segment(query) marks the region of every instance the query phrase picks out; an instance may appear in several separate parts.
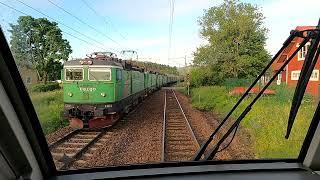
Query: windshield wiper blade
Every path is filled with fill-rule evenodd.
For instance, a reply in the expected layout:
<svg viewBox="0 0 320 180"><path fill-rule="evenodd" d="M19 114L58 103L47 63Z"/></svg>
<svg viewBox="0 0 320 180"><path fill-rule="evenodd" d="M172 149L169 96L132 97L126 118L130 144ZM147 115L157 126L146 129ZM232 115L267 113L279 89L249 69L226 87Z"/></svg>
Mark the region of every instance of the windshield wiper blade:
<svg viewBox="0 0 320 180"><path fill-rule="evenodd" d="M320 119L320 101L318 101L318 104L313 116L313 117L309 126L307 133L303 142L303 144L301 148L301 151L299 155L298 159L304 159L305 155L306 155L308 150L311 143L311 140L307 137L313 137L314 134L315 136L315 131L316 131L319 125Z"/></svg>
<svg viewBox="0 0 320 180"><path fill-rule="evenodd" d="M210 136L206 142L202 145L195 155L193 159L195 161L200 160L205 151L208 146L212 141L214 137L224 124L229 118L234 111L248 94L249 94L250 91L261 78L267 71L283 51L291 42L295 37L300 37L304 38L303 42L300 45L290 57L284 63L265 86L258 94L255 98L247 107L233 124L229 129L227 132L205 158L207 160L208 160L212 159L219 150L220 145L224 142L224 141L234 130L238 126L241 121L251 109L251 108L260 97L266 89L278 75L287 65L304 45L308 42L310 38L309 36L305 37L304 37L302 32L294 30L290 32L290 35L285 42L284 42L282 47L263 70L250 86L233 107L231 110L215 130Z"/></svg>
<svg viewBox="0 0 320 180"><path fill-rule="evenodd" d="M289 138L295 119L302 101L308 83L316 64L318 60L320 51L319 47L320 35L319 31L311 31L309 36L313 36L310 47L307 51L307 52L299 78L295 91L288 120L287 131L285 137L287 139ZM320 23L317 27L319 28Z"/></svg>
<svg viewBox="0 0 320 180"><path fill-rule="evenodd" d="M205 158L205 160L211 160L216 154L219 150L220 145L221 145L240 123L243 119L250 111L252 107L261 96L263 93L269 86L277 77L280 72L284 70L284 69L287 65L304 45L309 41L309 38L308 38L304 40L304 41L299 47L281 67L273 76L269 81L257 95L252 101L245 109L237 119L228 130L226 134L221 138L212 150L210 150L208 154Z"/></svg>

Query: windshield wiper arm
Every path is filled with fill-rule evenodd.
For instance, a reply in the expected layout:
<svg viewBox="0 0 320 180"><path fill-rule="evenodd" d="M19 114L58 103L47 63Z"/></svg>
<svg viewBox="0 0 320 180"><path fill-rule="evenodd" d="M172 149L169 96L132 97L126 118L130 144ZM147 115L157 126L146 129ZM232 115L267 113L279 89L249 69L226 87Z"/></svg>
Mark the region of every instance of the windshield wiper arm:
<svg viewBox="0 0 320 180"><path fill-rule="evenodd" d="M310 47L307 51L307 52L299 78L294 94L290 112L288 121L287 130L285 137L287 139L289 138L292 127L302 101L308 83L314 69L319 57L320 49L319 50L320 32L316 30L310 32L310 36L313 36ZM320 22L318 23L317 29L319 30Z"/></svg>
<svg viewBox="0 0 320 180"><path fill-rule="evenodd" d="M231 110L215 130L210 136L207 141L203 144L197 152L193 159L194 161L200 160L205 151L208 146L212 141L214 137L228 119L234 111L248 94L249 94L250 91L261 78L267 71L283 51L291 42L295 37L300 37L304 38L304 40L291 56L289 58L274 75L267 84L259 93L255 98L247 107L229 129L227 132L205 158L207 160L212 159L219 150L220 145L224 142L224 141L234 130L238 126L241 121L251 109L251 108L266 89L268 87L281 71L283 71L286 66L293 58L304 45L308 42L310 38L309 36L305 37L303 36L303 32L293 30L293 31L290 32L290 35L285 42L284 42L282 47L263 70L250 86L233 107Z"/></svg>

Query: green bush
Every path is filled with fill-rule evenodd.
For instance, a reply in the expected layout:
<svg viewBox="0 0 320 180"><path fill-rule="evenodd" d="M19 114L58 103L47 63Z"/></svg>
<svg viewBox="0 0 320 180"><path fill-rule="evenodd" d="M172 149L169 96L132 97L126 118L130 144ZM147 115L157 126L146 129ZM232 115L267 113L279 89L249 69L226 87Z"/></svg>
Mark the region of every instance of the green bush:
<svg viewBox="0 0 320 180"><path fill-rule="evenodd" d="M249 87L252 83L255 80L251 79L241 79L233 78L229 78L225 80L221 83L222 86L226 86L229 89L236 87L240 87L238 86L245 87Z"/></svg>
<svg viewBox="0 0 320 180"><path fill-rule="evenodd" d="M61 90L55 90L57 91L43 92L33 92L30 94L32 102L36 111L42 128L45 134L48 134L55 131L60 128L66 126L68 122L63 119L61 119L61 114L63 110L64 105L63 104L63 91Z"/></svg>
<svg viewBox="0 0 320 180"><path fill-rule="evenodd" d="M44 84L40 83L42 84L38 84L32 87L31 90L33 92L44 92L51 91L55 90L60 89L59 83L50 83Z"/></svg>
<svg viewBox="0 0 320 180"><path fill-rule="evenodd" d="M219 81L220 83L221 78L219 78L218 74L214 73L214 71L209 67L193 67L191 70L191 76L190 83L191 81L191 86L196 87L198 87L206 85L213 85L218 83Z"/></svg>

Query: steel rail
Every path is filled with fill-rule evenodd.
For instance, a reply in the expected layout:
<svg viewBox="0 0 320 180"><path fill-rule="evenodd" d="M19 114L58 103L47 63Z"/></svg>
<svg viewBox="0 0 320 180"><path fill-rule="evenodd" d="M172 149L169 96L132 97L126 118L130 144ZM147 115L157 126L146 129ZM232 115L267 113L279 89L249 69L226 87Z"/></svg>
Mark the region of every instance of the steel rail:
<svg viewBox="0 0 320 180"><path fill-rule="evenodd" d="M165 89L164 98L164 108L163 113L164 111L163 116L163 129L162 144L162 154L161 161L163 161L164 163L165 159L165 139L166 129L165 131L166 127L166 91Z"/></svg>
<svg viewBox="0 0 320 180"><path fill-rule="evenodd" d="M63 143L72 137L76 134L82 132L80 131L82 130L79 129L75 130L65 135L65 136L49 145L49 150L51 150L57 146Z"/></svg>
<svg viewBox="0 0 320 180"><path fill-rule="evenodd" d="M167 116L167 91L165 91L165 95L163 115L163 128L162 145L162 162L165 162L166 150L166 138ZM193 130L191 126L179 101L174 91L172 89L172 94L173 94L176 101L183 116L184 121L185 119L186 126L189 132L192 137L193 142L195 142L197 146L197 148L200 148L200 144L195 135Z"/></svg>
<svg viewBox="0 0 320 180"><path fill-rule="evenodd" d="M49 149L50 150L51 150L57 146L63 143L75 135L82 132L95 132L89 129L77 129L67 134L63 137L60 139L59 139L56 141L48 145Z"/></svg>
<svg viewBox="0 0 320 180"><path fill-rule="evenodd" d="M102 136L106 134L111 127L109 126L108 126L99 131L94 131L87 129L78 129L71 132L66 135L62 138L58 140L50 145L49 146L50 151L51 151L60 145L61 145L66 142L66 141L71 139L75 136L83 132L97 132L98 134L93 138L84 146L72 156L70 157L66 155L64 155L63 159L63 166L60 168L58 169L63 170L67 170L75 161L79 160L88 149L98 141L100 140Z"/></svg>
<svg viewBox="0 0 320 180"><path fill-rule="evenodd" d="M81 158L84 153L90 148L90 146L94 145L98 140L100 140L101 137L107 133L109 128L104 128L106 129L101 130L101 132L95 137L86 145L74 155L68 159L60 169L62 170L66 170L76 161Z"/></svg>
<svg viewBox="0 0 320 180"><path fill-rule="evenodd" d="M200 148L200 144L196 138L194 133L192 129L188 119L187 118L183 109L173 89L172 91L173 93L177 102L182 113L186 122L188 128L192 136L193 140L197 143L198 147L199 148Z"/></svg>

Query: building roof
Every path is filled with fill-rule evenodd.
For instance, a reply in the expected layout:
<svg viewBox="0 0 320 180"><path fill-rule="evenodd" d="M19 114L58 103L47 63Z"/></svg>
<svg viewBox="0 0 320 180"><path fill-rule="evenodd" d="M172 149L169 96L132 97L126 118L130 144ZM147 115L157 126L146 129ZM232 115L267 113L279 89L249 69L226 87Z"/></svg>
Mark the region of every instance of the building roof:
<svg viewBox="0 0 320 180"><path fill-rule="evenodd" d="M303 39L298 37L297 37L292 40L292 41L283 51L278 57L272 65L272 69L276 71L279 70L282 65L288 57L289 55L289 53L295 45L297 43L301 41ZM294 29L300 31L311 29L315 29L317 27L315 26L298 26Z"/></svg>
<svg viewBox="0 0 320 180"><path fill-rule="evenodd" d="M305 30L310 29L314 29L317 27L315 26L298 26L294 29L297 30L302 31Z"/></svg>

